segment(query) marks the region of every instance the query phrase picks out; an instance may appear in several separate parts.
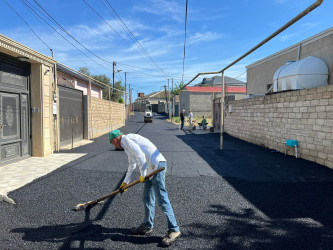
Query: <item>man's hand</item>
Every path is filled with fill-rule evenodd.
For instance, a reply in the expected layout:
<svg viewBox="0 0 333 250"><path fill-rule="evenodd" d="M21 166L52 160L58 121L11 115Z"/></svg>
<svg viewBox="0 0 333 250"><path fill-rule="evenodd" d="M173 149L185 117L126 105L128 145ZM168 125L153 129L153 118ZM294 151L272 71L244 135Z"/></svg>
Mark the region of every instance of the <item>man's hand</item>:
<svg viewBox="0 0 333 250"><path fill-rule="evenodd" d="M120 189L118 189L121 194L125 191L127 191L127 189L123 189L128 185L124 182L122 182L122 183L119 188Z"/></svg>
<svg viewBox="0 0 333 250"><path fill-rule="evenodd" d="M143 183L146 181L146 178L142 176L140 176L139 179L140 182Z"/></svg>

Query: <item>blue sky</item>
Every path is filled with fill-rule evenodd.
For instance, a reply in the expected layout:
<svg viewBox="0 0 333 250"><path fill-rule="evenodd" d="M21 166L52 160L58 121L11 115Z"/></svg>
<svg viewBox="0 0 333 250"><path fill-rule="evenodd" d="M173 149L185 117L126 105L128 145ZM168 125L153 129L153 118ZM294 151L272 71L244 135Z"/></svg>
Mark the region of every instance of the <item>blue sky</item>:
<svg viewBox="0 0 333 250"><path fill-rule="evenodd" d="M149 93L162 89L171 77L176 84L182 80L183 66L186 0L126 0L43 0L0 0L0 33L37 51L50 56L50 47L57 61L77 70L81 67L88 67L92 74L105 74L112 78L112 61L116 61L118 70L123 70L114 77L124 82L124 72L127 72L127 81L134 89L134 93L139 92ZM189 82L198 72L219 71L249 50L316 1L314 0L235 0L231 1L213 0L188 0L188 6L186 50L184 83ZM316 34L333 26L333 0L324 0L320 6L259 49L226 71L227 76L246 81L245 66ZM24 4L24 2L41 15L36 2L52 15L67 33L44 17L52 27L46 24ZM7 6L6 1L29 24L30 28ZM195 80L193 84L200 82L202 77ZM43 43L34 34L31 29L41 38ZM130 29L135 38L129 34ZM117 13L112 12L111 6ZM122 22L117 18L118 14Z"/></svg>

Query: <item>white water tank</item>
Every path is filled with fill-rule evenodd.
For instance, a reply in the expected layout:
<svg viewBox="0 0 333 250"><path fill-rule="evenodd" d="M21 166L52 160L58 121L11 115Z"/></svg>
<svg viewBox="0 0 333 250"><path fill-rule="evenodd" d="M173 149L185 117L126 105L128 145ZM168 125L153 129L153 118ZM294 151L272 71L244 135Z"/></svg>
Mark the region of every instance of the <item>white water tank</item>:
<svg viewBox="0 0 333 250"><path fill-rule="evenodd" d="M328 85L328 68L326 64L321 59L314 57L310 56L298 61L290 61L285 65L279 68L275 73L273 79L273 91L276 92L288 90L305 89Z"/></svg>

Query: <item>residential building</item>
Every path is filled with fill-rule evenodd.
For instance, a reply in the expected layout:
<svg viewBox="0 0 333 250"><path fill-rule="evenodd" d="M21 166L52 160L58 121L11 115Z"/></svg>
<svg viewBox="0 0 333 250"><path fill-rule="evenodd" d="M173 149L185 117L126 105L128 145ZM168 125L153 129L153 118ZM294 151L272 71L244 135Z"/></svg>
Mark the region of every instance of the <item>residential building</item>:
<svg viewBox="0 0 333 250"><path fill-rule="evenodd" d="M195 116L201 116L206 115L204 116L212 117L213 107L213 100L221 96L221 87L209 87L191 86L187 86L181 93L180 97L180 101L181 109L185 109L186 115L190 109ZM246 86L226 86L226 98L229 100L237 100L245 98L246 94Z"/></svg>
<svg viewBox="0 0 333 250"><path fill-rule="evenodd" d="M193 112L194 116L204 116L212 117L213 107L213 99L221 97L222 76L215 76L211 78L204 78L202 82L194 86L188 86L183 90L181 91L180 98L180 103L181 109L185 109L186 115L190 109ZM229 77L225 76L226 94L226 98L229 100L237 100L242 99L246 97L246 83L236 79Z"/></svg>
<svg viewBox="0 0 333 250"><path fill-rule="evenodd" d="M77 89L83 91L83 95L94 97L101 99L103 98L103 90L105 86L95 81L91 81L91 85L89 85L89 79L80 74L79 74L75 72L69 68L62 65L58 63L57 66L57 81L58 85L60 85L71 88Z"/></svg>
<svg viewBox="0 0 333 250"><path fill-rule="evenodd" d="M152 111L154 112L158 112L162 113L163 112L167 112L167 108L166 104L168 101L169 96L168 94L169 92L165 90L160 90L162 91L158 91L145 95L142 96L142 92L135 101L135 110L140 111L144 111L145 108L145 104L151 104L152 106ZM170 97L171 99L171 94Z"/></svg>
<svg viewBox="0 0 333 250"><path fill-rule="evenodd" d="M30 156L46 156L54 152L56 139L54 133L55 115L57 111L56 105L57 99L57 89L55 75L56 62L53 58L46 56L23 45L7 37L0 34L0 141L0 165L6 164Z"/></svg>
<svg viewBox="0 0 333 250"><path fill-rule="evenodd" d="M275 72L289 61L296 61L311 56L319 58L326 63L329 72L333 72L333 27L289 47L267 57L253 63L247 66L247 94L252 95L265 94L273 82L273 79ZM328 77L328 85L333 85L333 77Z"/></svg>

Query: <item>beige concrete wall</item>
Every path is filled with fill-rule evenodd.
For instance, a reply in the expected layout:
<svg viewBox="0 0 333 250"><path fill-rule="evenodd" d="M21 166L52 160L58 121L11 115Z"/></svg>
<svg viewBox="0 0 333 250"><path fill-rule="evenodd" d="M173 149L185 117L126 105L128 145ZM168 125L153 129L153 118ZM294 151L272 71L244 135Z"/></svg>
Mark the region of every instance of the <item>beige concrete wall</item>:
<svg viewBox="0 0 333 250"><path fill-rule="evenodd" d="M43 148L43 141L42 116L43 112L42 101L42 87L41 83L42 75L42 64L31 64L31 75L30 79L31 93L30 97L31 101L31 108L36 111L31 113L32 140L32 156L39 157L44 155Z"/></svg>
<svg viewBox="0 0 333 250"><path fill-rule="evenodd" d="M46 156L53 153L54 147L54 139L53 118L53 97L52 93L53 89L52 90L53 76L53 68L52 68L48 66L42 65L42 92L43 114L43 134L44 156Z"/></svg>
<svg viewBox="0 0 333 250"><path fill-rule="evenodd" d="M297 60L299 44L294 45L266 58L247 66L247 94L264 94L267 89L267 85L272 83L274 74L276 70L288 62L286 61ZM300 42L300 59L310 56L318 57L324 61L328 67L330 76L329 75L328 84L331 85L333 84L333 79L332 75L333 69L333 27L305 40Z"/></svg>
<svg viewBox="0 0 333 250"><path fill-rule="evenodd" d="M117 129L125 125L125 108L124 104L119 103L115 102L110 102L106 100L100 99L93 97L88 97L88 130L89 138L95 138L107 133L114 129Z"/></svg>
<svg viewBox="0 0 333 250"><path fill-rule="evenodd" d="M31 88L31 108L36 111L32 113L31 119L32 135L32 156L39 157L46 156L53 153L54 147L53 143L54 141L53 116L53 97L52 92L53 72L53 68L42 64L31 64L31 80L30 84Z"/></svg>
<svg viewBox="0 0 333 250"><path fill-rule="evenodd" d="M299 140L299 156L307 160L313 161L333 169L333 84L325 87L314 88L309 90L302 90L279 93L255 98L229 102L228 105L232 105L232 112L230 113L227 108L225 112L225 130L228 134L246 141L272 149L284 152L284 144L287 139ZM294 150L288 150L288 154L294 155Z"/></svg>

